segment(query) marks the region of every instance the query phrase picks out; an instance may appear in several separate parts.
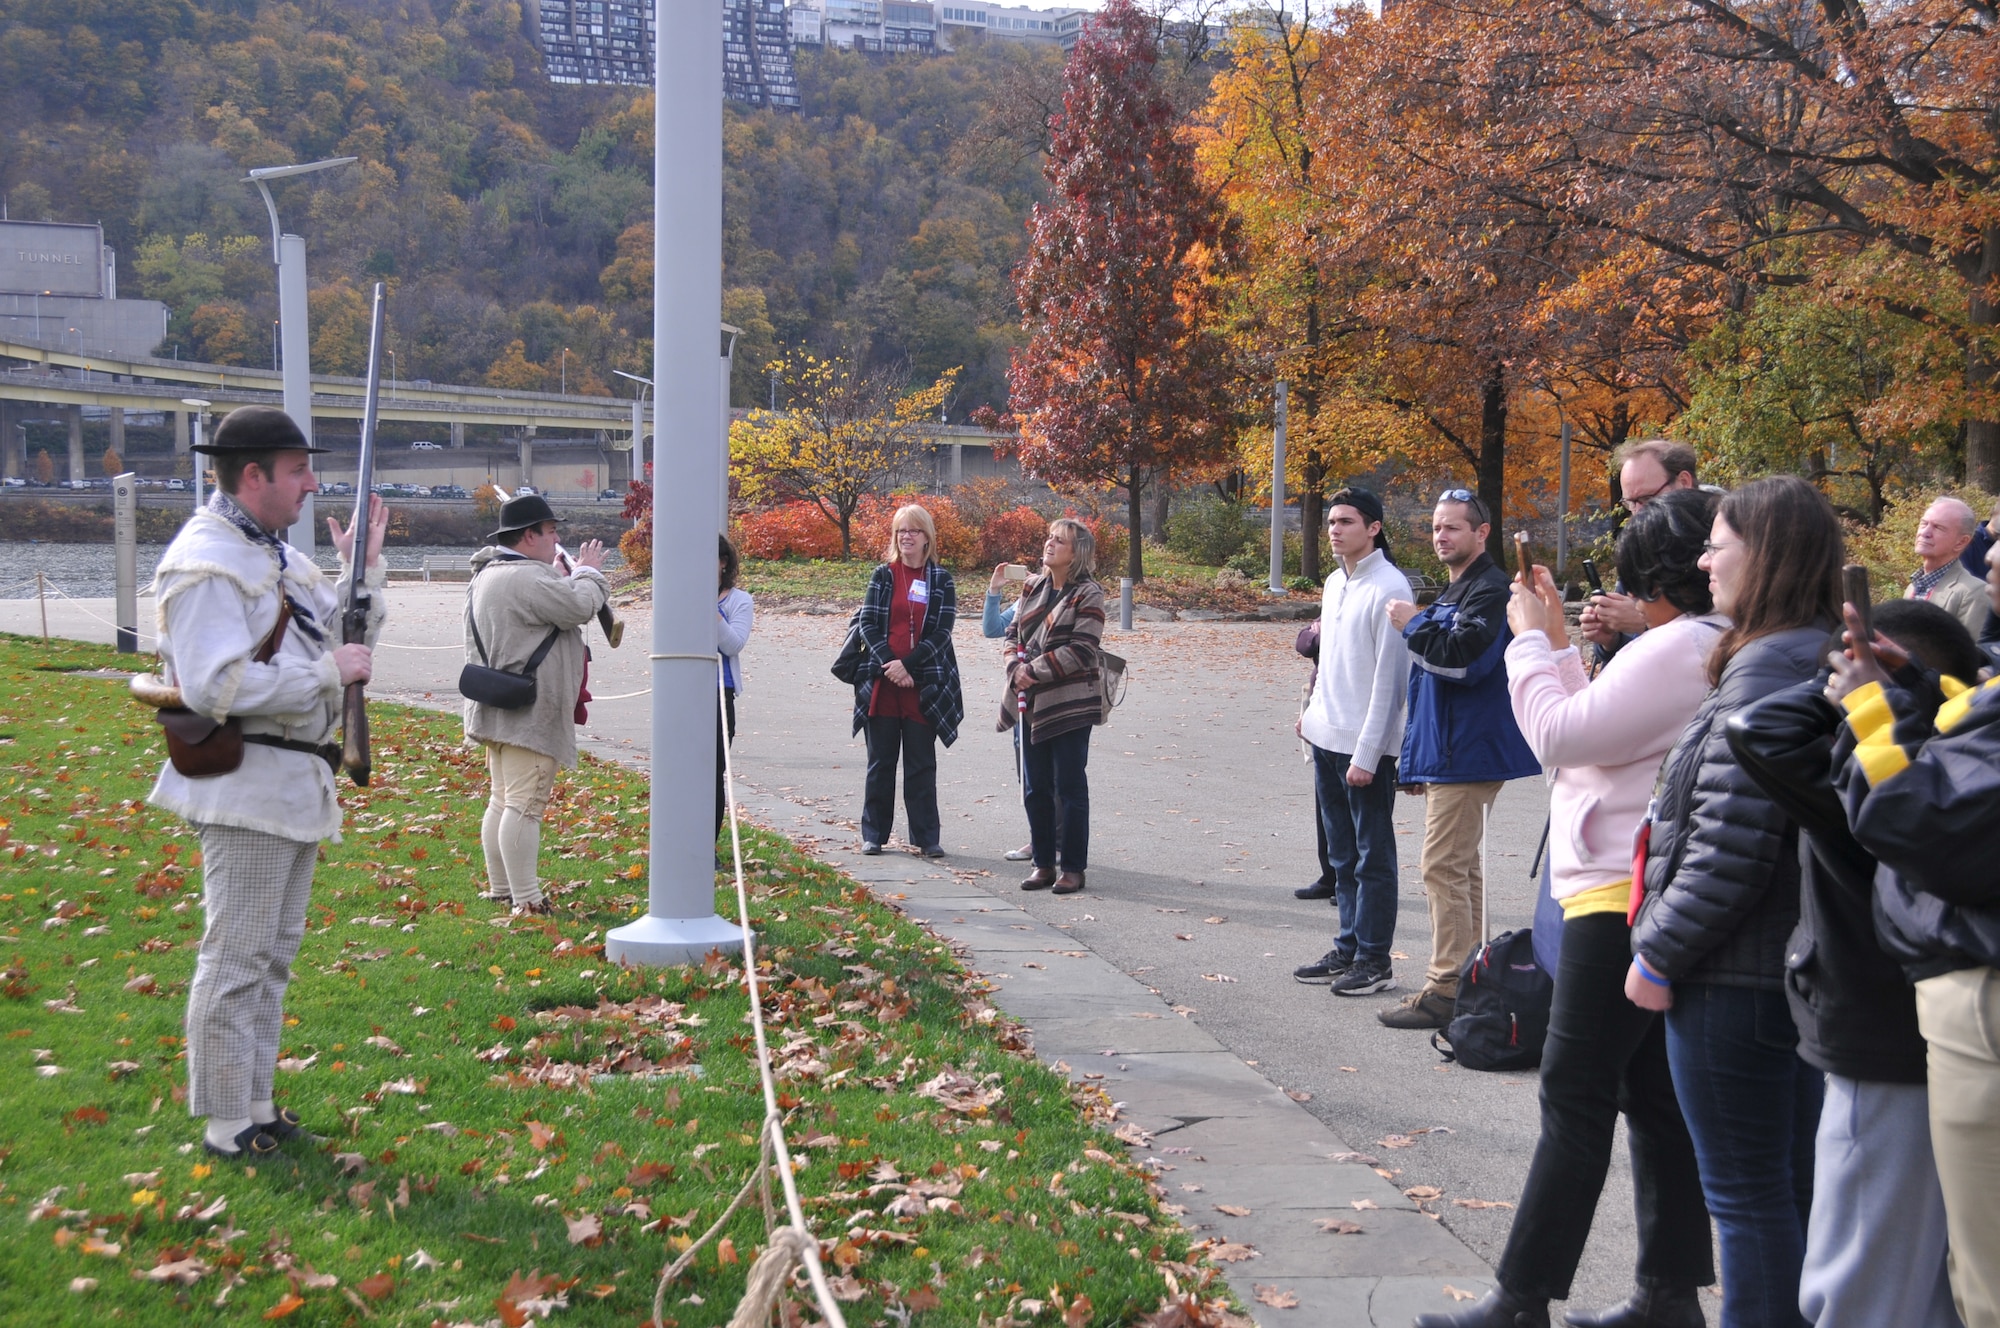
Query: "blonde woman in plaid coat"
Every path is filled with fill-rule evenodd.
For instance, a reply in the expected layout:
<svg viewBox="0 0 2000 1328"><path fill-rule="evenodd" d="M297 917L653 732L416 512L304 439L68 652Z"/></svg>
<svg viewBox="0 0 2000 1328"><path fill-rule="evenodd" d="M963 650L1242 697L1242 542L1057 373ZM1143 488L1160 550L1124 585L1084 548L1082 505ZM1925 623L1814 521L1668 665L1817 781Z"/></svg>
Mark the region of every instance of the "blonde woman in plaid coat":
<svg viewBox="0 0 2000 1328"><path fill-rule="evenodd" d="M1070 517L1053 521L1043 550L1043 572L1028 582L1006 639L1018 654L1008 673L1009 694L1002 711L1001 729L1013 726L1025 695L1024 798L1030 826L1035 868L1020 888L1070 895L1084 889L1089 835L1088 745L1091 729L1105 718L1100 675L1100 645L1106 619L1103 588L1094 578L1095 539L1087 527Z"/></svg>

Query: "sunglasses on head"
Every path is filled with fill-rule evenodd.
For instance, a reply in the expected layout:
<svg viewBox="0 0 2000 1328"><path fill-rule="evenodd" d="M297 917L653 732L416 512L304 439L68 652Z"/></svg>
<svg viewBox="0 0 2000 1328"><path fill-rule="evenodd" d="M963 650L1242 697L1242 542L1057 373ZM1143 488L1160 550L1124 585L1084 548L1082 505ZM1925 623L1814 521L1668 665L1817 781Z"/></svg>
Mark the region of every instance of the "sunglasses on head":
<svg viewBox="0 0 2000 1328"><path fill-rule="evenodd" d="M1451 501L1467 505L1475 519L1475 524L1484 524L1488 519L1487 511L1483 502L1476 493L1469 489L1460 487L1447 489L1438 495L1437 502Z"/></svg>

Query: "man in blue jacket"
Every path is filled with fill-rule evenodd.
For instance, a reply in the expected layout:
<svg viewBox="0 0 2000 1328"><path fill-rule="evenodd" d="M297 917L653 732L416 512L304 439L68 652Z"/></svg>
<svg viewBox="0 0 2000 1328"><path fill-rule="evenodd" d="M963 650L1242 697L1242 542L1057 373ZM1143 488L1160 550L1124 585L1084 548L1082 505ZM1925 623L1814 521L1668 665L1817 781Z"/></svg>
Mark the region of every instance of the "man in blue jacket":
<svg viewBox="0 0 2000 1328"><path fill-rule="evenodd" d="M1377 1017L1390 1028L1443 1028L1453 1016L1461 966L1479 943L1483 900L1482 844L1486 815L1505 780L1540 775L1541 768L1513 718L1503 657L1510 635L1506 620L1510 578L1485 552L1491 519L1481 499L1469 489L1449 489L1440 496L1433 513L1433 547L1450 574L1450 584L1427 609L1402 600L1385 606L1393 626L1402 633L1411 655L1406 727L1400 762L1404 786L1425 795L1426 810L1420 869L1429 903L1433 947L1423 989Z"/></svg>

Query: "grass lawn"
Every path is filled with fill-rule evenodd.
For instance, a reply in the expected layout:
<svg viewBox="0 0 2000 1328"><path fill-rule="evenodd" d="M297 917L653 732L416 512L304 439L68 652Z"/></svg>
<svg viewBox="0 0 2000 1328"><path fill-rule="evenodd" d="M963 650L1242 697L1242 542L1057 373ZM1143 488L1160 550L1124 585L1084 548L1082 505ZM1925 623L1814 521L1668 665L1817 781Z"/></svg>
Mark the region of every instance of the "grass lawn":
<svg viewBox="0 0 2000 1328"><path fill-rule="evenodd" d="M291 993L276 1096L324 1137L252 1167L205 1157L186 1109L181 1023L201 925L199 844L182 822L143 803L162 756L156 728L119 681L76 675L132 663L98 647L0 637L0 1230L0 1321L14 1324L223 1322L638 1325L647 1319L659 1270L718 1217L754 1165L761 1112L740 964L720 959L687 970L623 971L604 963L601 935L643 907L647 790L643 777L593 760L559 782L541 853L557 913L511 926L477 899L483 767L460 743L456 719L377 705L373 788L344 787L346 841L326 846ZM801 1188L850 1324L1113 1325L1146 1319L1175 1286L1223 1294L1106 1131L1110 1109L1037 1064L939 942L773 834L747 836L769 1023ZM667 1293L668 1324L726 1323L766 1229L752 1201ZM786 1324L818 1322L809 1292L787 1293ZM1214 1299L1173 1323L1241 1323Z"/></svg>

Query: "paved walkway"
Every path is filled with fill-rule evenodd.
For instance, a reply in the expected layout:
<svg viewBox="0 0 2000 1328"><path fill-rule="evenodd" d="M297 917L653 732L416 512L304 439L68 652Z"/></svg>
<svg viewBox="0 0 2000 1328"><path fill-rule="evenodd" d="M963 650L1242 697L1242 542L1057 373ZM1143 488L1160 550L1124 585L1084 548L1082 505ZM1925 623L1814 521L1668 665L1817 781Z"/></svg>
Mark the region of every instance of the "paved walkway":
<svg viewBox="0 0 2000 1328"><path fill-rule="evenodd" d="M1535 1074L1479 1074L1441 1063L1424 1034L1384 1029L1373 1016L1397 996L1344 999L1292 982L1289 971L1332 943L1332 910L1290 895L1315 874L1310 777L1291 728L1303 672L1288 625L1151 623L1110 643L1133 662L1129 699L1092 739L1093 835L1088 891L1065 899L1017 891L1021 869L1000 856L1026 839L1010 742L991 727L999 703L997 651L966 621L957 638L969 714L959 742L940 758L940 796L949 858L938 864L896 850L868 859L854 850L864 748L848 731L849 692L826 673L845 622L842 617L762 617L749 647L735 754L746 812L877 889L964 949L967 964L994 980L997 1004L1033 1029L1037 1055L1105 1088L1153 1141L1134 1155L1157 1160L1191 1227L1258 1251L1228 1272L1263 1324L1405 1326L1416 1312L1453 1307L1453 1293L1484 1293L1508 1228L1538 1126ZM398 585L375 695L452 707L462 587ZM644 655L650 624L635 611L622 651L596 644L591 687L601 696L583 738L601 756L647 765ZM1533 902L1528 872L1547 806L1540 781L1518 781L1502 793L1488 839L1492 931L1527 925ZM1627 1294L1634 1250L1629 1179L1621 1158L1614 1164L1574 1293L1578 1304L1600 1306ZM1421 981L1429 934L1415 864L1422 805L1406 797L1397 808L1402 870L1397 968L1405 992ZM52 632L109 641L107 602L51 606ZM33 602L0 602L0 631L38 631ZM1258 1286L1296 1295L1296 1310L1255 1304ZM1336 1218L1362 1231L1333 1235L1318 1224Z"/></svg>

